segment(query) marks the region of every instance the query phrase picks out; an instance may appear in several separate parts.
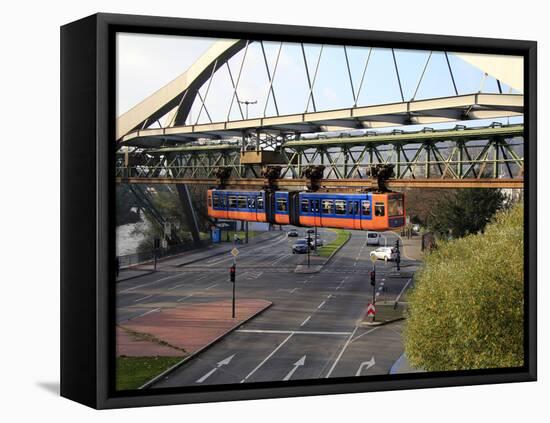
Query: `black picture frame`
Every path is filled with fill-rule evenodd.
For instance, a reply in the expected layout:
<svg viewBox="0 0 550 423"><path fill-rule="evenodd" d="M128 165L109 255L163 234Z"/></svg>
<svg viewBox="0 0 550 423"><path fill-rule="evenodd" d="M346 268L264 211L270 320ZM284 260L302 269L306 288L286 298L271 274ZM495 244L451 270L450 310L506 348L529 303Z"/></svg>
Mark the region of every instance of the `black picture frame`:
<svg viewBox="0 0 550 423"><path fill-rule="evenodd" d="M537 78L537 46L535 41L528 41L296 26L113 14L96 14L61 27L61 395L97 409L328 394L532 381L537 377L536 319L537 277L536 268L537 234L536 202ZM525 266L525 364L523 368L398 375L379 377L298 381L289 383L258 383L251 386L216 386L203 389L185 388L118 393L113 390L114 356L114 315L115 230L113 214L115 177L113 164L115 115L115 36L116 32L129 32L306 42L310 43L366 45L370 46L518 55L524 56L525 166L524 182L526 243Z"/></svg>

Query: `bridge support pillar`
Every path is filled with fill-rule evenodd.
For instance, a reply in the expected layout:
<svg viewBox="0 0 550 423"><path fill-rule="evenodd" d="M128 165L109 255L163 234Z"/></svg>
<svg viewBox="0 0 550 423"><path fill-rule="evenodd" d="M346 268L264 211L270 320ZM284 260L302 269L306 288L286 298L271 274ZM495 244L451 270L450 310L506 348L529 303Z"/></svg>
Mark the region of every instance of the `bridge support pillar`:
<svg viewBox="0 0 550 423"><path fill-rule="evenodd" d="M186 217L187 225L188 226L192 236L194 244L199 247L200 241L199 228L198 221L193 207L190 195L188 188L186 184L176 184L177 189L179 198L183 208L184 213Z"/></svg>

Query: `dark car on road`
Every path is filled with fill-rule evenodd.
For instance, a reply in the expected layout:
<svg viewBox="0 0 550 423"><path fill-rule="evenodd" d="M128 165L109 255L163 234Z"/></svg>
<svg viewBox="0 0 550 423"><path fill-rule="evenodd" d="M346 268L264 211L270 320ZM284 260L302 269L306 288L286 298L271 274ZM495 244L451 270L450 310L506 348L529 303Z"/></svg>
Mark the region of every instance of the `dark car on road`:
<svg viewBox="0 0 550 423"><path fill-rule="evenodd" d="M296 229L292 229L287 232L289 233L287 233L289 237L298 237L299 235L298 231Z"/></svg>
<svg viewBox="0 0 550 423"><path fill-rule="evenodd" d="M307 253L308 249L308 243L306 239L300 239L296 241L296 243L292 246L292 250L293 254L302 254Z"/></svg>

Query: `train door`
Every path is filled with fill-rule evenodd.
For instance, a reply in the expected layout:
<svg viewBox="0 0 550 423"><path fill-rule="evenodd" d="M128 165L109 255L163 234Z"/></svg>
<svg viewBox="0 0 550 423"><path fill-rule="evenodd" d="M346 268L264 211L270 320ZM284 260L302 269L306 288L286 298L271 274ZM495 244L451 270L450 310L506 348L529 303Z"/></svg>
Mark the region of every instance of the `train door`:
<svg viewBox="0 0 550 423"><path fill-rule="evenodd" d="M360 206L360 229L365 230L372 229L371 225L372 219L372 196L367 194L366 196L361 199Z"/></svg>
<svg viewBox="0 0 550 423"><path fill-rule="evenodd" d="M351 228L356 229L361 229L361 219L359 207L359 200L355 198L350 198L347 203L348 211L348 216L351 224Z"/></svg>
<svg viewBox="0 0 550 423"><path fill-rule="evenodd" d="M320 200L317 198L313 199L310 199L310 211L313 215L313 226L321 226L320 205Z"/></svg>

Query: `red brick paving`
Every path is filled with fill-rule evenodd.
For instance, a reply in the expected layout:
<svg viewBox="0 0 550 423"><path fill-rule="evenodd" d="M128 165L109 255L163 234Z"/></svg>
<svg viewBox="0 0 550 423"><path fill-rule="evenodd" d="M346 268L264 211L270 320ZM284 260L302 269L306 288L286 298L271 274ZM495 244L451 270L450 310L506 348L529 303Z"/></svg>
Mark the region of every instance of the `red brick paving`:
<svg viewBox="0 0 550 423"><path fill-rule="evenodd" d="M181 305L176 308L163 309L123 323L119 326L138 332L149 334L178 348L182 348L188 353L194 353L241 324L246 320L270 306L271 302L263 300L243 299L236 301L236 319L231 319L231 301L221 301L198 304ZM136 341L122 327L117 327L117 356L123 355L130 356L179 356L183 354L180 350L148 341Z"/></svg>

